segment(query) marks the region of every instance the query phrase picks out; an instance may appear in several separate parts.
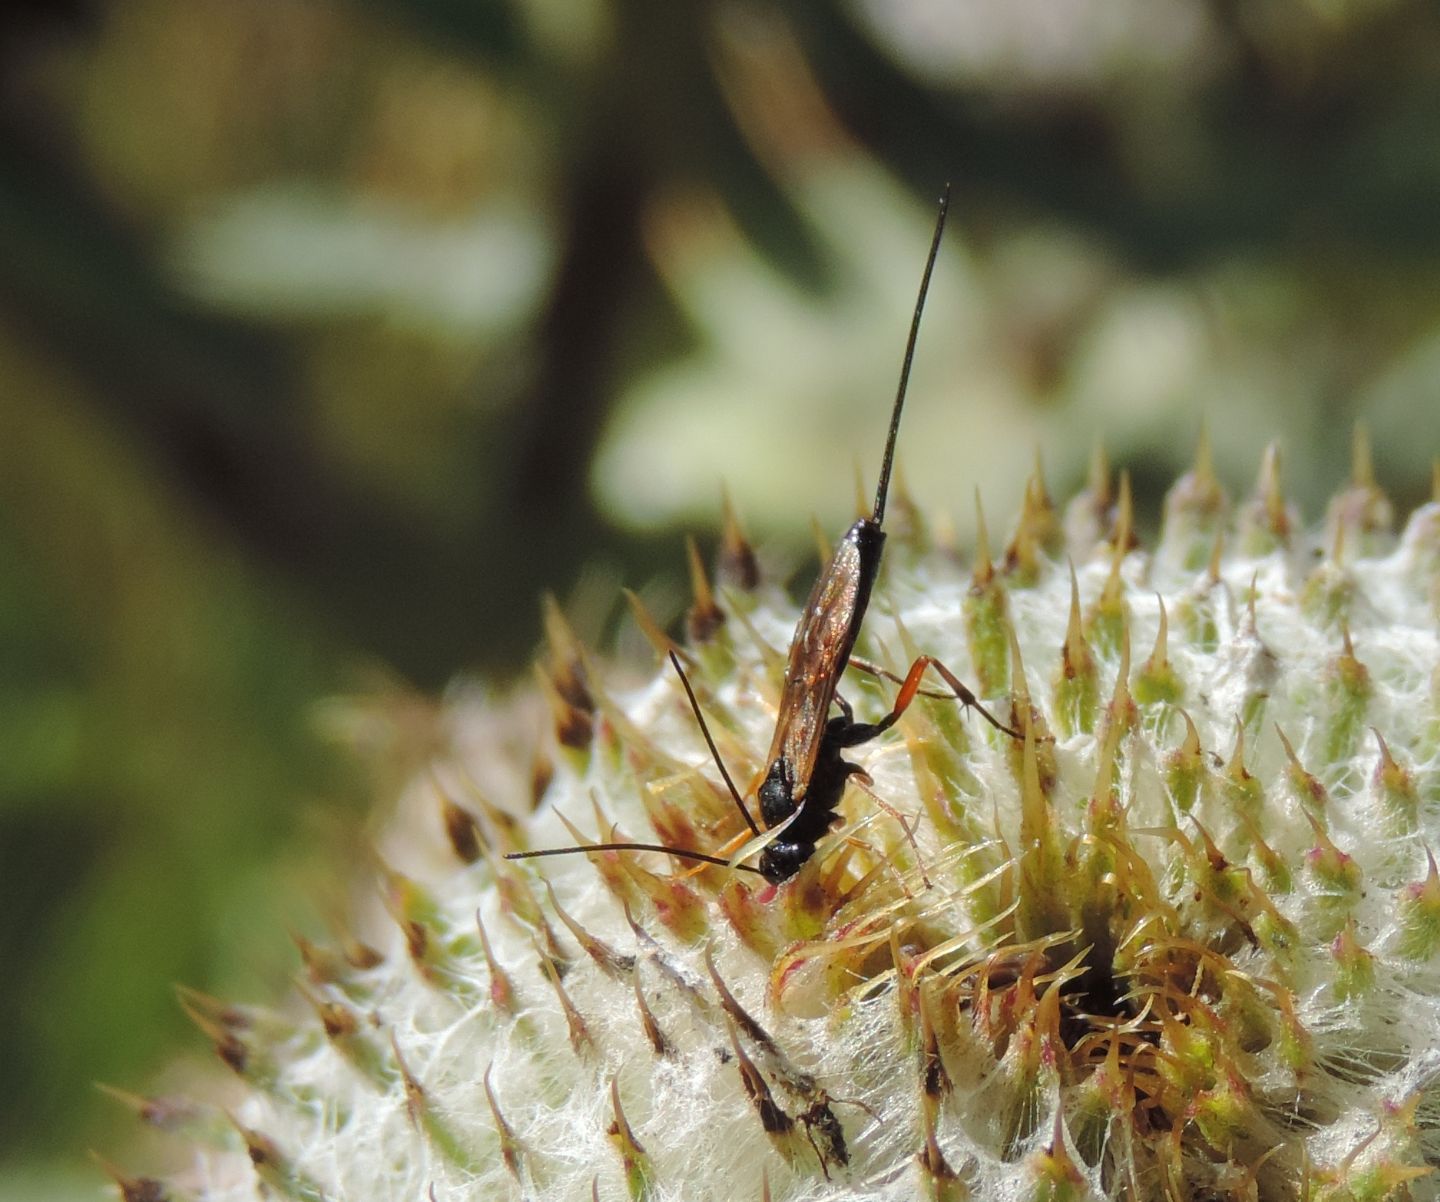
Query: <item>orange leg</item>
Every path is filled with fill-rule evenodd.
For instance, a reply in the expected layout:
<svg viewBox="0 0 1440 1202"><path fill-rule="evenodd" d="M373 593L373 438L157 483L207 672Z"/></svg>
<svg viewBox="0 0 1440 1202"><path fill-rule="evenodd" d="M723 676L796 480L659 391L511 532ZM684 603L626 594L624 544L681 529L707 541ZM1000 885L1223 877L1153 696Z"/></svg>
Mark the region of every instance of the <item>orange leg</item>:
<svg viewBox="0 0 1440 1202"><path fill-rule="evenodd" d="M852 655L847 665L860 671L881 679L885 679L897 684L905 683L905 678L868 660ZM951 699L954 694L922 689L918 694L928 698L946 700Z"/></svg>
<svg viewBox="0 0 1440 1202"><path fill-rule="evenodd" d="M891 712L878 722L872 724L856 723L846 735L845 746L851 746L865 742L892 727L920 692L920 682L927 668L933 668L953 691L955 698L966 708L974 708L996 729L1018 740L1024 736L1000 722L942 662L932 656L922 655L915 660L903 681Z"/></svg>
<svg viewBox="0 0 1440 1202"><path fill-rule="evenodd" d="M717 850L715 854L717 859L725 860L747 842L751 837L746 831L740 831ZM707 863L698 863L695 867L676 873L677 879L684 880L699 874L705 870Z"/></svg>

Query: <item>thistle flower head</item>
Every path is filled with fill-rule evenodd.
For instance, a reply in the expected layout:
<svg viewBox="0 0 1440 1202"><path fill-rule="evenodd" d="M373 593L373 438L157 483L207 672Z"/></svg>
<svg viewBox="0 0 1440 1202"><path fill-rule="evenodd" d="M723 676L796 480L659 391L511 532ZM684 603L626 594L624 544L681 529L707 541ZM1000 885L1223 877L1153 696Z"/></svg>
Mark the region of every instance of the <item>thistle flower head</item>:
<svg viewBox="0 0 1440 1202"><path fill-rule="evenodd" d="M126 1199L287 1199L291 1200L676 1199L1259 1199L1345 1202L1432 1197L1440 1049L1440 635L1440 499L1415 510L1399 533L1364 453L1320 531L1307 537L1280 489L1278 455L1267 451L1253 498L1232 507L1203 452L1169 493L1156 546L1137 544L1128 486L1099 459L1085 490L1060 509L1036 474L998 560L985 534L969 566L934 546L910 503L895 504L896 538L856 653L894 674L925 653L951 667L1021 739L978 722L931 685L890 732L860 748L839 824L787 883L653 852L609 851L512 862L508 851L637 840L727 857L750 839L675 676L664 664L633 687L591 658L552 605L535 687L551 715L543 771L526 755L509 778L539 785L495 798L495 707L472 691L450 699L447 746L411 788L382 842L379 903L354 919L365 940L330 949L301 941L304 975L296 1003L272 1013L186 994L184 1003L244 1091L229 1110L147 1101L150 1122L183 1112L191 1156L167 1181L114 1175ZM716 582L691 550L695 599L680 649L636 602L639 623L660 650L680 652L719 755L743 792L764 770L796 610L764 579L730 513ZM894 685L851 669L841 689L863 719L888 713Z"/></svg>

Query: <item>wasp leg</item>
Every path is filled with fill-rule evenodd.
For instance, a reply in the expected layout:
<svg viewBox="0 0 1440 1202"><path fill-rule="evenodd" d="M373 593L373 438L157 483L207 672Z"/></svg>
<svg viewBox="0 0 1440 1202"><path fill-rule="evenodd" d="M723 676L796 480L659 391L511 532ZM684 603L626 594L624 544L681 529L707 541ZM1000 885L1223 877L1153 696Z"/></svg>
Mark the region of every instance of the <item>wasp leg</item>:
<svg viewBox="0 0 1440 1202"><path fill-rule="evenodd" d="M876 723L854 723L844 732L842 746L854 746L872 739L890 728L900 717L920 692L920 682L926 669L932 667L953 690L954 697L966 708L974 708L996 729L1018 740L1023 739L1023 735L1002 723L980 702L973 692L940 661L928 655L921 655L912 665L903 682L891 712Z"/></svg>
<svg viewBox="0 0 1440 1202"><path fill-rule="evenodd" d="M897 684L905 683L905 678L868 660L852 655L848 661L848 665L876 678L885 679ZM953 699L954 694L922 689L918 695L933 699L948 700Z"/></svg>
<svg viewBox="0 0 1440 1202"><path fill-rule="evenodd" d="M752 837L746 831L740 831L717 849L717 856L730 857ZM694 867L678 873L675 879L682 881L697 875L705 870L706 864L701 862Z"/></svg>
<svg viewBox="0 0 1440 1202"><path fill-rule="evenodd" d="M928 890L932 885L925 868L924 861L913 832L919 821L918 816L913 823L872 790L873 781L866 780L862 785L865 791L880 809L889 815L899 826L903 836L911 847L924 887ZM901 888L905 887L902 879Z"/></svg>

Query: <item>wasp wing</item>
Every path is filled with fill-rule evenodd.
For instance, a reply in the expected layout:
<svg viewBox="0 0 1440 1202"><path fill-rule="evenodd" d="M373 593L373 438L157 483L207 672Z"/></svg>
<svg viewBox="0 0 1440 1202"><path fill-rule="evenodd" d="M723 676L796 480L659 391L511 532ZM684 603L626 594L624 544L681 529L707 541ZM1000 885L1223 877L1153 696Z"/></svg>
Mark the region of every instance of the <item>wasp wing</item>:
<svg viewBox="0 0 1440 1202"><path fill-rule="evenodd" d="M864 518L851 527L813 586L792 641L776 729L767 761L769 765L783 758L794 786L794 800L799 803L808 787L839 681L849 658L865 611L878 562L880 530Z"/></svg>

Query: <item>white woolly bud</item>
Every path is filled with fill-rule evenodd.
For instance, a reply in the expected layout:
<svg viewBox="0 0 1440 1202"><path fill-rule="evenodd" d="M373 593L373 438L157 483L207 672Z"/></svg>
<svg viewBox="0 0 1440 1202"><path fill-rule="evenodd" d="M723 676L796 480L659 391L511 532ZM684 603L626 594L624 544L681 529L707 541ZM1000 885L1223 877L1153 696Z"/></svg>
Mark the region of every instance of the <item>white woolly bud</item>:
<svg viewBox="0 0 1440 1202"><path fill-rule="evenodd" d="M1440 503L1420 508L1397 542L1374 481L1359 481L1333 505L1320 548L1296 532L1269 456L1256 498L1232 516L1203 459L1172 491L1156 552L1131 547L1128 488L1112 513L1108 478L1074 501L1063 525L1037 480L1001 563L984 548L970 572L928 545L914 512L897 500L893 543L856 653L899 673L921 652L942 659L1023 741L996 731L945 697L922 696L890 732L849 752L874 783L847 789L839 826L795 878L777 887L737 870L631 851L507 862L504 852L628 838L726 856L748 837L670 667L628 690L590 660L553 611L540 688L556 721L548 786L532 812L525 791L533 749L497 776L502 714L476 692L456 692L448 710L449 746L414 784L382 840L384 907L355 919L374 955L306 947L306 1004L268 1015L186 999L248 1092L223 1122L197 1123L190 1163L166 1181L121 1179L129 1197L252 1202L260 1181L273 1198L333 1202L781 1199L1364 1199L1433 1197L1435 1091L1440 1074L1440 797ZM713 593L699 571L688 671L719 749L741 789L764 769L795 610L760 585ZM851 669L841 687L864 720L887 713L895 687Z"/></svg>

